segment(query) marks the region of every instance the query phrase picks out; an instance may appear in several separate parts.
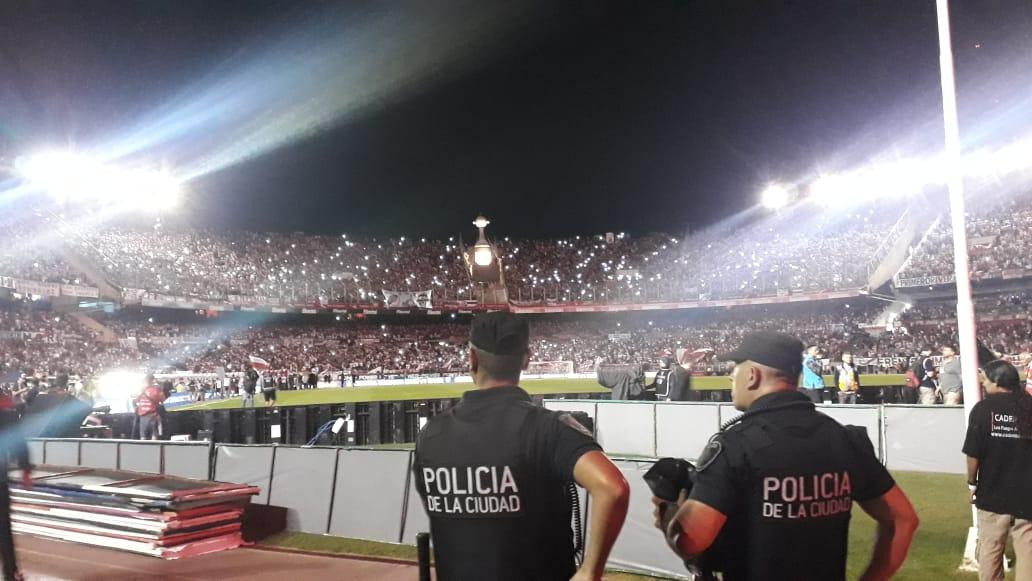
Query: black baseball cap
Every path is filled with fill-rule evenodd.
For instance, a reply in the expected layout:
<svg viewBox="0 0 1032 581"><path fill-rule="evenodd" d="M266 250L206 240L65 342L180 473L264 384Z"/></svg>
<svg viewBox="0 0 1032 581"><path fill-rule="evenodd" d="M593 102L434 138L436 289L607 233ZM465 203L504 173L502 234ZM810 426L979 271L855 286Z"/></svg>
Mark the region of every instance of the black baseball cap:
<svg viewBox="0 0 1032 581"><path fill-rule="evenodd" d="M470 342L474 347L483 351L497 355L523 355L529 351L529 328L526 322L513 314L501 311L482 314L474 318L471 325Z"/></svg>
<svg viewBox="0 0 1032 581"><path fill-rule="evenodd" d="M802 371L802 353L805 347L800 340L788 334L773 332L757 332L746 336L739 347L731 352L718 356L718 360L732 361L739 363L748 360L780 370L790 377L797 377Z"/></svg>

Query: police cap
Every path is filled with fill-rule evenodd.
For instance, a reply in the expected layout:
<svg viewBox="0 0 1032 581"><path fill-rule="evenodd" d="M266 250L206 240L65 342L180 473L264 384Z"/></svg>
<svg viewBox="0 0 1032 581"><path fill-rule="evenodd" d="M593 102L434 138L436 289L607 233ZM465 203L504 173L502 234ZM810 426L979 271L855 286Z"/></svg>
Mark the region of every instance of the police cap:
<svg viewBox="0 0 1032 581"><path fill-rule="evenodd" d="M797 377L802 371L802 354L804 347L801 341L788 334L773 332L757 332L746 336L739 347L732 352L718 356L719 360L732 361L739 363L748 360L780 370L790 377Z"/></svg>
<svg viewBox="0 0 1032 581"><path fill-rule="evenodd" d="M499 311L476 316L473 320L470 333L470 343L478 349L497 355L523 355L529 351L529 327L525 321L510 313Z"/></svg>

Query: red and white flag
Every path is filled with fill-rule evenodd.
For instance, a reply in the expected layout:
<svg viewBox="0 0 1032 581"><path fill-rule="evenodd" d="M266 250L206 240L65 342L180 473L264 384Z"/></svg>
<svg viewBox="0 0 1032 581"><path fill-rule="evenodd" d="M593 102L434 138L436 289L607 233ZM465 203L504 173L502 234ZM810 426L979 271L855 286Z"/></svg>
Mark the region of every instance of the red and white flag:
<svg viewBox="0 0 1032 581"><path fill-rule="evenodd" d="M262 358L252 355L249 357L250 365L257 370L264 371L270 369L270 365L267 361Z"/></svg>

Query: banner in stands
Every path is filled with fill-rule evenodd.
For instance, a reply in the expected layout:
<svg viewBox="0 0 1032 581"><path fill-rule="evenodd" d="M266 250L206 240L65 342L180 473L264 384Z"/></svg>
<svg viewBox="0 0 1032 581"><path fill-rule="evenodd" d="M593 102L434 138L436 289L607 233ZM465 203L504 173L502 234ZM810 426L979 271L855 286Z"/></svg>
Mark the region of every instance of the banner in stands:
<svg viewBox="0 0 1032 581"><path fill-rule="evenodd" d="M631 304L589 305L574 304L562 305L543 305L523 306L516 304L510 305L510 311L519 314L542 313L599 312L645 311L652 310L692 309L749 305L759 305L777 303L790 303L850 298L860 296L859 290L801 293L788 296L772 296L755 298L645 303Z"/></svg>
<svg viewBox="0 0 1032 581"><path fill-rule="evenodd" d="M19 293L53 297L61 296L61 285L56 283L49 283L19 279L14 279L13 284L13 288Z"/></svg>
<svg viewBox="0 0 1032 581"><path fill-rule="evenodd" d="M427 309L432 308L432 290L418 291L398 291L382 290L384 298L384 303L386 308L400 308L413 307Z"/></svg>
<svg viewBox="0 0 1032 581"><path fill-rule="evenodd" d="M947 275L940 275L920 277L905 279L898 279L894 285L898 288L924 286L932 286L953 283L956 277L952 274Z"/></svg>
<svg viewBox="0 0 1032 581"><path fill-rule="evenodd" d="M0 276L0 288L14 288L14 280L12 277Z"/></svg>
<svg viewBox="0 0 1032 581"><path fill-rule="evenodd" d="M99 298L99 291L97 288L93 287L78 285L62 284L60 287L60 292L62 296L93 298Z"/></svg>

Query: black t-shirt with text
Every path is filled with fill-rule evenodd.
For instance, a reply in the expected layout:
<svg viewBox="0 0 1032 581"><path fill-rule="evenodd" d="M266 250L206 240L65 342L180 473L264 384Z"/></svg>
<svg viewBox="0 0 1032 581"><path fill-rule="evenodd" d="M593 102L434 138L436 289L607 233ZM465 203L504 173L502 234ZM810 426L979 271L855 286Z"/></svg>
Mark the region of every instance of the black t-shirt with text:
<svg viewBox="0 0 1032 581"><path fill-rule="evenodd" d="M766 395L754 402L744 420L714 437L699 461L698 470L690 498L706 504L728 517L713 554L728 580L835 580L844 578L852 501L867 501L887 493L895 483L874 453L873 446L861 428L845 427L815 410L804 393L789 392Z"/></svg>
<svg viewBox="0 0 1032 581"><path fill-rule="evenodd" d="M1019 399L1032 397L1022 391L1014 394L992 394L976 404L970 413L967 433L963 447L964 454L979 460L978 480L975 503L978 508L1000 514L1012 515L1019 518L1032 520L1032 437L1018 433Z"/></svg>
<svg viewBox="0 0 1032 581"><path fill-rule="evenodd" d="M466 392L458 405L432 418L418 436L413 470L416 486L430 519L439 580L568 580L575 572L569 485L573 480L573 467L583 454L601 449L588 432L567 414L546 410L532 404L527 393L516 385Z"/></svg>

